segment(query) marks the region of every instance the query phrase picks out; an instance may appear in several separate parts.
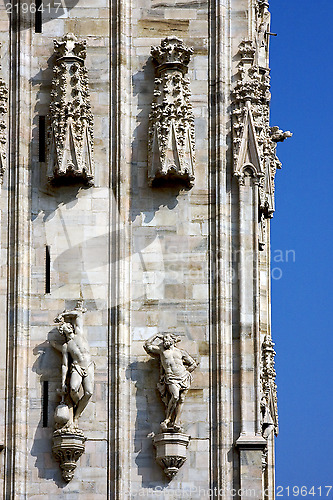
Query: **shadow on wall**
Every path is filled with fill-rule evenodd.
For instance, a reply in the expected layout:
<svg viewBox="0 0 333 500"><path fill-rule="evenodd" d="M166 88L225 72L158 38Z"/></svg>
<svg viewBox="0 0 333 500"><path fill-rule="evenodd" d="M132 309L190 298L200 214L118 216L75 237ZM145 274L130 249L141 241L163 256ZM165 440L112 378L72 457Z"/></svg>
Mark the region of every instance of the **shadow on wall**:
<svg viewBox="0 0 333 500"><path fill-rule="evenodd" d="M148 136L149 116L153 98L154 88L155 71L151 56L141 70L133 75L132 80L133 95L137 98L137 107L139 111L136 118L138 124L133 133L131 168L131 221L134 222L136 218L142 214L143 218L142 222L146 224L151 222L159 208L164 206L171 210L177 206L178 202L177 197L181 191L188 190L184 186L173 184L165 184L165 188L160 186L153 188L149 187L148 182L148 166L147 162L148 154Z"/></svg>
<svg viewBox="0 0 333 500"><path fill-rule="evenodd" d="M148 361L139 361L131 363L126 374L127 378L132 380L135 384L136 390L136 415L134 445L134 450L137 455L135 461L137 467L138 473L142 478L142 488L152 488L158 486L162 488L167 487L169 482L162 469L155 461L155 452L150 434L153 433L157 434L160 429L160 423L164 418L164 406L162 402L156 386L159 376L159 365L158 360L153 359Z"/></svg>
<svg viewBox="0 0 333 500"><path fill-rule="evenodd" d="M29 400L35 410L40 409L40 420L37 424L31 453L36 459L35 466L38 470L38 478L51 479L60 487L64 487L64 482L61 476L59 465L53 458L52 453L52 438L54 427L54 411L60 400L57 390L60 388L61 380L61 354L54 349L50 344L50 340L56 340L61 342L61 337L57 329L55 328L49 331L47 340L34 348L33 353L37 358L31 370L38 374L40 378L42 396L40 400L38 397Z"/></svg>
<svg viewBox="0 0 333 500"><path fill-rule="evenodd" d="M39 70L30 80L32 87L36 89L36 103L34 111L32 135L32 139L30 145L31 171L31 183L34 188L38 188L40 196L46 198L44 205L48 207L44 211L44 222L55 213L59 206L71 204L70 207L74 206L77 202L77 197L80 190L85 190L90 188L80 183L61 186L53 186L48 180L47 164L48 158L48 129L50 125L49 119L51 92L55 55L54 53L47 59L47 68ZM39 205L38 197L33 197L32 214L32 221L34 221L42 210ZM44 134L41 133L41 119L43 120Z"/></svg>

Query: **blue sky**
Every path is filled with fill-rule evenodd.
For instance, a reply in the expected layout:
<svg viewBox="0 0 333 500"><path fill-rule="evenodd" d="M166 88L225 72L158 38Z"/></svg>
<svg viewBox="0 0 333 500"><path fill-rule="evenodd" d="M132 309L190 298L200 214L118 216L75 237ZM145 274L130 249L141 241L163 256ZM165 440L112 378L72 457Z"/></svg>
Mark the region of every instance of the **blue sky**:
<svg viewBox="0 0 333 500"><path fill-rule="evenodd" d="M332 381L333 339L331 322L333 273L332 268L333 234L331 216L331 201L333 192L332 171L332 91L333 87L332 36L333 0L270 0L272 19L271 31L278 33L278 37L271 37L272 98L271 124L294 133L293 137L278 146L278 155L284 166L276 175L276 211L271 226L273 266L282 270L282 278L272 280L272 333L277 353L276 362L279 404L280 434L276 441L276 484L284 487L333 485L333 392ZM281 256L280 249L284 257L287 250L295 250L295 260L289 253L289 262L274 262L274 256ZM328 497L322 489L322 497L333 499L333 487ZM287 489L282 494L287 498ZM319 496L319 489L314 492Z"/></svg>

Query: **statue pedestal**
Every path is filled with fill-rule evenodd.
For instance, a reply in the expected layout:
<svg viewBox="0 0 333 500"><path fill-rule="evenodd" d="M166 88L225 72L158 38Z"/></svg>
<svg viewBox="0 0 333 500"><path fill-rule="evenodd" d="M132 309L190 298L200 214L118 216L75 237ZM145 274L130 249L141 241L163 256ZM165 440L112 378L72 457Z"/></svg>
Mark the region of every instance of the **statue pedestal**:
<svg viewBox="0 0 333 500"><path fill-rule="evenodd" d="M154 436L153 443L156 449L156 461L163 469L166 475L171 479L176 475L178 471L185 462L186 460L186 451L190 440L190 436L182 433L174 432L164 432Z"/></svg>
<svg viewBox="0 0 333 500"><path fill-rule="evenodd" d="M76 463L85 450L85 446L84 444L86 439L82 431L78 430L73 431L69 430L59 430L54 432L52 450L54 458L59 462L64 481L69 482L73 478L77 463Z"/></svg>

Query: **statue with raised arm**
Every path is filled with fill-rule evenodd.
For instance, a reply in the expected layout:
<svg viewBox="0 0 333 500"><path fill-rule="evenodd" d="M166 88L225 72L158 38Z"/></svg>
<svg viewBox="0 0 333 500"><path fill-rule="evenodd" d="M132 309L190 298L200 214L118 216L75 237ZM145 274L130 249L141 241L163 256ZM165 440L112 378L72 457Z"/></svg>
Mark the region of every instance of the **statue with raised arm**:
<svg viewBox="0 0 333 500"><path fill-rule="evenodd" d="M58 343L51 340L52 345L62 353L62 374L61 387L62 403L65 403L65 398L69 399L73 412L72 423L74 428L78 428L78 419L87 405L92 396L94 388L94 365L91 359L89 346L86 334L83 325L83 314L87 311L83 307L83 303L81 299L75 308L69 311L65 311L57 316L54 321L58 324L58 331L64 338L64 343ZM83 392L83 396L80 396L80 391L81 387ZM71 425L70 421L67 425Z"/></svg>
<svg viewBox="0 0 333 500"><path fill-rule="evenodd" d="M161 424L161 430L164 432L169 431L173 431L177 432L181 430L179 418L185 398L192 381L192 377L191 372L199 365L186 351L176 347L176 344L181 341L181 338L173 334L167 334L163 335L157 334L145 342L144 347L147 353L153 357L159 357L161 370L159 383L157 385L166 408L165 420ZM156 344L156 340L161 341Z"/></svg>

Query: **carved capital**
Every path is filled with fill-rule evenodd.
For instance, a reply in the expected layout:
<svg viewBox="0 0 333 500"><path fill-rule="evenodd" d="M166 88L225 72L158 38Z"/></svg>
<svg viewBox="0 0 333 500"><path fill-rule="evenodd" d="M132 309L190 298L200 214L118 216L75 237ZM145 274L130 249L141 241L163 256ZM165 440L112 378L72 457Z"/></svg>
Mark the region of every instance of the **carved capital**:
<svg viewBox="0 0 333 500"><path fill-rule="evenodd" d="M49 153L48 164L48 178L51 183L55 184L81 183L89 186L93 185L93 117L90 104L87 69L84 65L86 54L86 41L79 42L73 34L63 36L62 42L54 41L55 57L54 74L52 82L51 102L50 106L48 138Z"/></svg>
<svg viewBox="0 0 333 500"><path fill-rule="evenodd" d="M151 53L156 66L156 73L154 95L151 112L149 118L148 149L148 177L150 186L156 186L163 183L179 183L190 187L194 184L195 142L194 119L190 99L190 94L189 82L185 75L192 51L179 39L175 37L164 39L159 47L153 47Z"/></svg>
<svg viewBox="0 0 333 500"><path fill-rule="evenodd" d="M152 46L151 53L153 60L157 67L157 72L161 73L166 70L180 70L184 75L188 70L188 66L193 50L192 48L186 46L182 40L176 37L168 37L161 41L161 46L153 47Z"/></svg>

